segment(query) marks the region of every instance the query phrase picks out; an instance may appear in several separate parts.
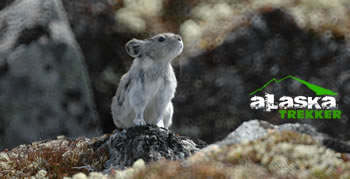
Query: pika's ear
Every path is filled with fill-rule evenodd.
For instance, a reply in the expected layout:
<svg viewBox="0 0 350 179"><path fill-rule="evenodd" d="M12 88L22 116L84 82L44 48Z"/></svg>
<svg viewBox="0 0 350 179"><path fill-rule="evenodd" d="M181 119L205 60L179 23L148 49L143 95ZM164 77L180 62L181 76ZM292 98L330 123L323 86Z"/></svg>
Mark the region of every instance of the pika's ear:
<svg viewBox="0 0 350 179"><path fill-rule="evenodd" d="M132 57L137 57L141 54L144 42L144 41L136 39L134 39L130 40L130 41L126 43L126 50L128 54Z"/></svg>

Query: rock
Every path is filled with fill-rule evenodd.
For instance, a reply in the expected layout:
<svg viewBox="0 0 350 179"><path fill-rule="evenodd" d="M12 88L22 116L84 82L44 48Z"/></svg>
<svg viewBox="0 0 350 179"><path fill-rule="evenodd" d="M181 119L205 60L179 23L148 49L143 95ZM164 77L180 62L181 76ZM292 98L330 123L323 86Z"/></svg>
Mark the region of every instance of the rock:
<svg viewBox="0 0 350 179"><path fill-rule="evenodd" d="M76 137L81 135L92 136L99 134L99 120L93 102L89 79L85 66L83 56L78 45L75 40L67 21L66 15L60 0L19 0L14 3L10 4L0 12L0 92L0 139L1 143L0 149L10 148L23 143L29 143L35 140L53 138L58 135L65 135L69 137Z"/></svg>
<svg viewBox="0 0 350 179"><path fill-rule="evenodd" d="M245 122L242 124L232 132L224 139L216 143L221 144L226 144L224 145L231 144L235 144L240 143L243 141L250 141L258 139L265 136L269 133L268 130L272 130L275 126L267 122L263 121L255 120L250 120L252 121Z"/></svg>
<svg viewBox="0 0 350 179"><path fill-rule="evenodd" d="M178 135L166 129L149 125L114 131L111 135L105 135L90 139L82 137L75 139L69 139L63 137L53 140L35 142L31 145L21 145L10 151L0 153L0 177L16 177L67 178L151 178L156 175L162 178L205 178L209 177L216 178L227 178L231 177L240 178L244 177L253 178L283 178L287 176L294 178L317 178L321 176L328 178L345 178L350 175L349 155L345 153L339 153L322 144L325 139L330 138L326 135L318 132L311 126L303 124L285 124L278 126L263 121L253 120L243 124L229 135L225 140L207 146L201 141Z"/></svg>
<svg viewBox="0 0 350 179"><path fill-rule="evenodd" d="M349 41L344 36L328 31L331 35L330 39L325 35L297 25L295 16L282 9L270 7L266 9L254 9L248 14L242 14L245 18L245 22L235 28L231 29L220 44L214 48L208 48L203 53L185 60L184 66L175 69L178 82L174 103L174 117L172 129L176 132L189 136L195 136L210 143L220 140L246 120L256 118L266 120L274 124L290 123L297 122L310 124L317 129L334 137L344 139L350 139L349 125L350 109L349 97L350 93L349 82L350 78L349 71L348 54ZM261 110L251 110L250 105L250 93L262 86L273 78L280 79L288 75L292 75L309 82L334 91L338 93L336 97L338 106L342 113L342 120L324 120L306 119L298 120L282 120L277 110L273 112L265 112ZM275 99L283 95L288 96L316 96L313 92L304 85L295 84L292 80L287 80L282 83L270 85L257 95L262 96L267 92L275 95Z"/></svg>
<svg viewBox="0 0 350 179"><path fill-rule="evenodd" d="M0 10L1 10L10 4L14 2L14 0L4 0L0 2Z"/></svg>
<svg viewBox="0 0 350 179"><path fill-rule="evenodd" d="M146 166L143 170L133 172L133 176L124 178L150 178L157 176L160 178L287 178L345 178L350 176L350 164L344 155L327 148L319 143L319 142L309 135L300 133L293 131L281 131L275 130L258 139L247 142L232 144L223 143L215 147L205 148L199 151L184 161L158 161ZM131 168L126 170L133 170Z"/></svg>
<svg viewBox="0 0 350 179"><path fill-rule="evenodd" d="M124 169L132 166L133 168L116 174L119 177L130 176L134 173L143 170L147 163L156 161L161 159L178 160L183 160L190 156L197 151L206 146L205 142L178 135L164 128L149 125L120 130L116 130L113 134L92 138L80 137L76 139L71 139L61 136L54 140L40 141L34 142L30 145L21 145L9 151L0 152L0 178L22 177L28 177L35 176L41 178L60 178L73 176L73 178L86 178L88 173L91 172L88 178L101 177L107 177L106 174L115 174L116 170ZM92 172L104 172L102 174Z"/></svg>
<svg viewBox="0 0 350 179"><path fill-rule="evenodd" d="M94 92L96 108L99 114L104 133L110 133L115 129L111 115L110 106L112 102L112 98L115 94L120 77L125 73L132 60L127 54L125 50L125 43L134 37L129 33L119 34L114 32L114 27L115 23L114 16L116 6L119 6L121 1L101 0L62 0L65 8L67 12L67 16L73 32L80 46L85 58L88 68L88 70Z"/></svg>
<svg viewBox="0 0 350 179"><path fill-rule="evenodd" d="M156 161L162 159L178 160L182 160L190 156L195 152L202 148L206 145L203 141L199 140L194 140L184 136L180 136L164 128L160 128L150 125L145 126L134 127L120 131L115 131L106 143L100 146L107 145L110 152L110 157L108 161L106 161L104 165L107 170L106 171L113 169L123 169L130 166L139 159L142 159L146 162Z"/></svg>
<svg viewBox="0 0 350 179"><path fill-rule="evenodd" d="M223 140L216 143L215 145L225 145L242 143L244 141L252 141L264 137L268 134L274 131L294 131L303 134L311 135L313 139L316 140L327 147L332 149L338 152L346 153L350 153L350 142L334 138L326 134L318 132L315 128L307 124L294 123L296 124L289 123L281 125L274 125L264 121L254 120L253 120L242 123L236 130L232 132Z"/></svg>

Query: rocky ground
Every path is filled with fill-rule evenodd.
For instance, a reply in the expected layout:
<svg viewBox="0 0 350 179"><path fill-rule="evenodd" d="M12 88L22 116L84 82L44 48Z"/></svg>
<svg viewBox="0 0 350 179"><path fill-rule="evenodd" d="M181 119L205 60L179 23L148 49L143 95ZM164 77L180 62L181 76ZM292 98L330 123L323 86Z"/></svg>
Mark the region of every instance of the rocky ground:
<svg viewBox="0 0 350 179"><path fill-rule="evenodd" d="M34 176L38 177L45 176L51 178L60 178L82 172L86 173L96 171L111 174L116 171L124 169L131 166L136 160L141 159L147 163L161 159L178 160L183 160L202 148L207 144L199 139L194 140L187 137L181 136L165 129L152 126L147 126L143 127L136 127L125 130L116 130L110 135L105 135L93 138L80 137L76 139L71 139L60 136L55 140L34 142L30 145L21 145L9 151L0 152L0 177L21 177L19 178Z"/></svg>
<svg viewBox="0 0 350 179"><path fill-rule="evenodd" d="M223 140L207 146L203 141L178 135L166 129L153 126L135 127L128 129L114 131L111 135L105 135L91 139L87 138L68 139L60 135L56 140L35 142L30 145L21 145L10 151L0 152L0 177L21 177L52 178L72 177L77 179L84 178L205 178L209 177L218 178L338 178L350 178L350 143L334 139L325 134L317 132L311 125L287 124L276 126L266 122L254 120L244 123L231 133Z"/></svg>

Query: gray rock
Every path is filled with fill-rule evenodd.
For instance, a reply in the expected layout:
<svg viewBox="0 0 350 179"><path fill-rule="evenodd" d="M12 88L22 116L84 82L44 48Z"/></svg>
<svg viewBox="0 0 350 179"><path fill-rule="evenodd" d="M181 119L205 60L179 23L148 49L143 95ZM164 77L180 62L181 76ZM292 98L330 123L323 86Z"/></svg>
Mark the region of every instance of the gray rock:
<svg viewBox="0 0 350 179"><path fill-rule="evenodd" d="M275 126L265 121L254 120L250 120L252 121L245 122L239 126L236 130L232 132L223 140L217 143L220 144L236 144L241 142L245 140L250 141L255 140L267 135L268 133L267 129L273 129L274 127Z"/></svg>
<svg viewBox="0 0 350 179"><path fill-rule="evenodd" d="M104 163L106 173L112 169L122 169L131 166L136 160L141 158L146 162L155 161L164 158L173 160L184 159L190 156L195 152L206 146L206 143L200 140L178 135L164 128L161 128L152 125L140 126L125 129L121 131L117 130L107 139L95 144L97 148L108 148L111 157Z"/></svg>
<svg viewBox="0 0 350 179"><path fill-rule="evenodd" d="M88 136L93 136L99 133L98 117L95 111L89 81L82 54L67 21L66 15L60 0L18 0L3 9L0 13L0 115L0 149L12 147L16 145L46 138L52 138L58 135L64 135L72 137L83 135Z"/></svg>
<svg viewBox="0 0 350 179"><path fill-rule="evenodd" d="M112 98L115 94L119 80L124 73L128 70L128 65L130 65L132 61L131 57L128 56L125 50L125 43L136 36L129 34L118 34L114 32L115 20L115 7L121 5L122 1L102 0L62 0L64 6L67 12L67 16L72 28L72 30L81 48L88 66L89 74L92 83L94 91L96 107L100 117L102 127L105 133L111 133L115 128L111 115L110 106L112 102Z"/></svg>
<svg viewBox="0 0 350 179"><path fill-rule="evenodd" d="M309 135L320 142L324 145L339 152L343 152L350 153L350 142L337 139L333 138L326 134L318 132L315 128L307 124L293 123L288 123L281 125L274 125L269 123L265 121L256 120L253 120L242 123L236 130L232 132L223 140L216 143L218 145L224 145L241 143L243 141L252 141L258 139L267 135L269 130L284 131L288 130L297 132Z"/></svg>

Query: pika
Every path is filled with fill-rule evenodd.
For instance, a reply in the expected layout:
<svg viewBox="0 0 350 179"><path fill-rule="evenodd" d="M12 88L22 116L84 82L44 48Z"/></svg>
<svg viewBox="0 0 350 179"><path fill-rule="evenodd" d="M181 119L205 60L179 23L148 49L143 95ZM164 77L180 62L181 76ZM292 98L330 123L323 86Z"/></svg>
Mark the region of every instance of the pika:
<svg viewBox="0 0 350 179"><path fill-rule="evenodd" d="M180 55L183 49L183 44L181 36L173 33L162 33L145 40L131 39L126 45L126 50L129 55L134 58L133 62L128 72L122 76L115 96L113 98L111 108L114 124L120 128L128 128L134 126L140 126L148 124L156 125L160 127L169 128L172 123L173 109L173 105L171 101L174 96L177 84L176 77L170 62L179 55Z"/></svg>

